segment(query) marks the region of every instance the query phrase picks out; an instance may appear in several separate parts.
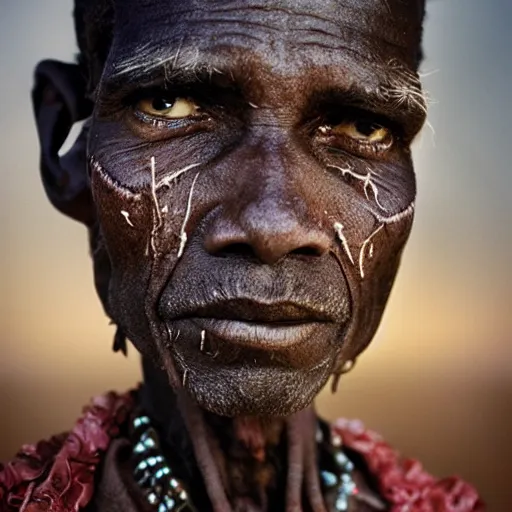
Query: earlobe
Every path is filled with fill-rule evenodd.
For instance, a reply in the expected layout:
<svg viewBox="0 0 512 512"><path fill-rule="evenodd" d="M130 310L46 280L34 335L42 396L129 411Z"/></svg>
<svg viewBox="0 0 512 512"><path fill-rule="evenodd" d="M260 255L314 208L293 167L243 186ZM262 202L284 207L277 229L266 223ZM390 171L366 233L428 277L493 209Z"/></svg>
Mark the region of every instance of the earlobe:
<svg viewBox="0 0 512 512"><path fill-rule="evenodd" d="M93 104L86 96L86 78L82 73L78 65L48 60L38 64L35 71L35 84L32 95L35 116L41 151L40 169L45 190L51 202L58 210L90 227L96 221L87 171L87 153L88 123L86 122L74 145L66 155L59 157L59 151L69 134L74 123L86 119L91 115Z"/></svg>

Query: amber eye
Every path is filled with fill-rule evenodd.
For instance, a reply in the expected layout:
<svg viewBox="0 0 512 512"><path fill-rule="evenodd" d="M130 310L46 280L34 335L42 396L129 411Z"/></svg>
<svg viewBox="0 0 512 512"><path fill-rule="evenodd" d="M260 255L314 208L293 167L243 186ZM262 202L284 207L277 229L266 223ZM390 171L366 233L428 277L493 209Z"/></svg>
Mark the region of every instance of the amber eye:
<svg viewBox="0 0 512 512"><path fill-rule="evenodd" d="M169 119L180 119L192 116L198 112L199 106L189 99L178 97L174 98L162 96L153 96L155 97L146 98L141 100L137 103L136 110L150 116Z"/></svg>
<svg viewBox="0 0 512 512"><path fill-rule="evenodd" d="M331 133L337 135L343 135L361 143L376 144L389 146L393 143L393 138L390 130L375 121L364 119L359 119L361 120L346 121L332 127Z"/></svg>

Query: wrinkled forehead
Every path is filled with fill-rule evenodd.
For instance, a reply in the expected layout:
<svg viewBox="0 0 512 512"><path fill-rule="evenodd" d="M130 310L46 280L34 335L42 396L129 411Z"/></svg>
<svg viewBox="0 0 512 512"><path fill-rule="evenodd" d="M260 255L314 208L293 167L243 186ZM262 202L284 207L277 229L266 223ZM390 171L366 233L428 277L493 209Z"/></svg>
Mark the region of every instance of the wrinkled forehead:
<svg viewBox="0 0 512 512"><path fill-rule="evenodd" d="M350 55L362 60L382 62L396 60L410 69L416 69L421 38L422 0L188 0L115 0L116 14L112 52L115 61L129 66L132 59L143 58L161 60L172 57L178 50L192 58L191 52L209 52L212 56L227 49L248 51L263 57L270 66L282 65L285 59L292 68L294 59L300 68L305 59L319 65L335 62L337 57L343 58Z"/></svg>

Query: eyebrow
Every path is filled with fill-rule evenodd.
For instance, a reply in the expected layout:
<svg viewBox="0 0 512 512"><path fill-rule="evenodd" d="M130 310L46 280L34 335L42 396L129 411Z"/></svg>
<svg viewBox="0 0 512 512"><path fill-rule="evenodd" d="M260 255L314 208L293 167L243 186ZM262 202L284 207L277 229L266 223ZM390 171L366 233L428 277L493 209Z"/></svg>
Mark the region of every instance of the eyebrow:
<svg viewBox="0 0 512 512"><path fill-rule="evenodd" d="M136 48L131 52L131 56L113 62L111 66L112 70L109 74L109 80L122 80L132 82L147 80L148 77L165 76L169 81L178 76L183 78L192 77L196 74L203 74L210 75L223 73L211 63L211 59L196 47L190 46L183 47L180 43L176 50L171 52L155 49L154 45L150 42Z"/></svg>
<svg viewBox="0 0 512 512"><path fill-rule="evenodd" d="M231 72L230 65L224 57L214 56L193 46L179 44L174 51L156 49L153 43L149 42L134 49L129 57L125 57L111 63L109 73L99 85L109 91L143 85L168 84L177 86L211 82L215 77L223 76L234 85L238 85ZM347 89L339 88L339 96L347 99L351 103L370 106L377 113L401 122L412 116L422 123L428 109L428 98L421 88L421 83L418 75L399 64L397 61L391 60L385 65L379 64L376 70L371 70L374 80L378 77L375 83L370 86L355 79ZM337 89L334 85L330 90ZM357 61L352 59L357 66Z"/></svg>

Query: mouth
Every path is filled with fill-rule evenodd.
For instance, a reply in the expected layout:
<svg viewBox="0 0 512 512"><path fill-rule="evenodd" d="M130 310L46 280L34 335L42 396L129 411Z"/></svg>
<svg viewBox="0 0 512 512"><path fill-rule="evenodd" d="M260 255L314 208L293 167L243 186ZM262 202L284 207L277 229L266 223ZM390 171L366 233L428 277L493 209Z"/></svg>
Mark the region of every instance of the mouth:
<svg viewBox="0 0 512 512"><path fill-rule="evenodd" d="M238 320L198 317L200 318L191 318L192 322L198 326L205 335L207 334L224 341L249 348L271 351L288 349L293 346L307 341L321 324L320 322L272 322L268 323Z"/></svg>
<svg viewBox="0 0 512 512"><path fill-rule="evenodd" d="M289 349L295 345L303 343L313 336L318 329L334 322L324 311L300 304L287 301L271 303L244 299L226 300L202 305L180 316L177 320L190 320L201 332L202 338L213 338L242 347L267 351L276 351Z"/></svg>

